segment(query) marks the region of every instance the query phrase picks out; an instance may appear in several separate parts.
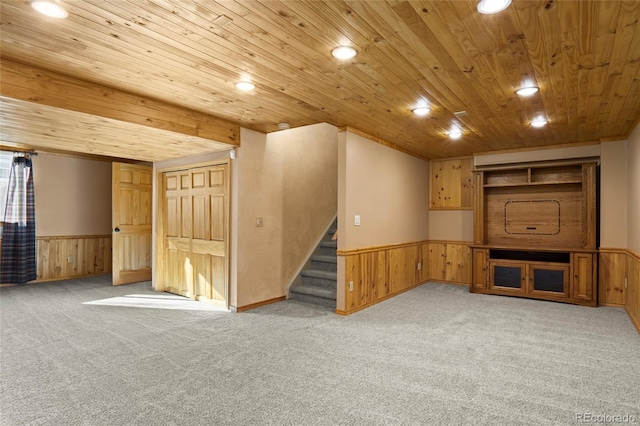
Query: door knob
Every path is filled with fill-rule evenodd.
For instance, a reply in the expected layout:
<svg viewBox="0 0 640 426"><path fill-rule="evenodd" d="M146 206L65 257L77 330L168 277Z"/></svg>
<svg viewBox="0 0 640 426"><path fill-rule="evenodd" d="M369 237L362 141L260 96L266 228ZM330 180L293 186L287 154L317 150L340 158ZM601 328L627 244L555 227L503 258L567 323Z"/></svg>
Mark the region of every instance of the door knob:
<svg viewBox="0 0 640 426"><path fill-rule="evenodd" d="M114 232L118 233L119 231L120 233L120 228L118 227L117 226L114 230Z"/></svg>

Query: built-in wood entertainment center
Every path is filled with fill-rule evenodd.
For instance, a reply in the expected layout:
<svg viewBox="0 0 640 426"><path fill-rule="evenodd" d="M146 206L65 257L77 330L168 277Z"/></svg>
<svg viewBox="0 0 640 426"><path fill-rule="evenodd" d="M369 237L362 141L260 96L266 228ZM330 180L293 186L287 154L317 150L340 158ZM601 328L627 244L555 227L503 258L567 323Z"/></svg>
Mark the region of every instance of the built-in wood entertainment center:
<svg viewBox="0 0 640 426"><path fill-rule="evenodd" d="M536 298L592 306L597 305L596 188L596 161L552 163L477 168L474 172L474 243L472 247L472 273L471 292Z"/></svg>

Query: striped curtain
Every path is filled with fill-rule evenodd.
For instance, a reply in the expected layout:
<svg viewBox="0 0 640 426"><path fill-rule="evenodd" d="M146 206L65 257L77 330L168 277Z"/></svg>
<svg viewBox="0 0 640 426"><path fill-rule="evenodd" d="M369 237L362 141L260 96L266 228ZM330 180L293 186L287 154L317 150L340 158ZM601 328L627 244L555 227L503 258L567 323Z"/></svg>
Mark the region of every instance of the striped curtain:
<svg viewBox="0 0 640 426"><path fill-rule="evenodd" d="M9 178L5 214L2 229L2 239L0 261L0 283L24 284L29 281L36 279L37 274L36 267L35 214L32 159L28 156L15 156L11 168Z"/></svg>

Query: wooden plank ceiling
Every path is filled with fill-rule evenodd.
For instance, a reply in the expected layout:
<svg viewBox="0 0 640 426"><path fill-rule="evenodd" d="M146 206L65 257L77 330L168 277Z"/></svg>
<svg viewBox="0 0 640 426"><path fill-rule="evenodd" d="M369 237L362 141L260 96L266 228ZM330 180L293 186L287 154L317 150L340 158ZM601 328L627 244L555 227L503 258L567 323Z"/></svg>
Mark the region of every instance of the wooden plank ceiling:
<svg viewBox="0 0 640 426"><path fill-rule="evenodd" d="M484 151L626 138L640 117L640 1L514 0L510 7L497 15L479 15L475 0L439 1L295 1L100 0L58 1L69 11L69 18L57 21L34 13L27 0L3 0L0 7L2 61L22 64L180 108L261 132L275 132L282 121L294 127L320 122L353 127L423 157L436 158L467 155ZM82 152L85 126L91 153L110 155L115 150L123 156L151 161L227 148L237 142L189 135L168 151L156 132L141 152L122 143L144 125L130 121L119 133L118 121L93 109L95 117L71 124L74 115L87 113L66 110L57 117L54 110L65 106L38 103L38 96L18 97L3 93L1 142L10 144L51 139L50 127L72 125L74 131L59 129L58 147ZM342 62L332 57L330 51L339 44L352 45L359 52L355 58ZM529 98L519 98L514 90L528 82L539 86L541 91ZM410 110L423 101L432 108L428 117L415 117ZM253 92L240 92L234 84L248 78L257 86ZM549 119L546 128L534 129L528 123L539 114ZM446 133L457 124L465 133L458 141L449 140ZM137 133L140 144L145 140L144 128ZM61 97L74 95L60 91Z"/></svg>

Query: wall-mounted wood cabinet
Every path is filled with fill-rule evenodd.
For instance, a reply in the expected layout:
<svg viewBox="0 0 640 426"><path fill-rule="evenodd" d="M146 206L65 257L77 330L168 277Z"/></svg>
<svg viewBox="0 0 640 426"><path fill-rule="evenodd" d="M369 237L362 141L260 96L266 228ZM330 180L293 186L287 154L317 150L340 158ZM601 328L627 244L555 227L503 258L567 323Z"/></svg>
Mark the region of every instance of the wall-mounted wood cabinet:
<svg viewBox="0 0 640 426"><path fill-rule="evenodd" d="M596 162L517 166L506 166L474 171L474 245L472 251L472 280L471 291L492 294L511 295L595 306L597 302L596 197Z"/></svg>
<svg viewBox="0 0 640 426"><path fill-rule="evenodd" d="M463 159L441 160L430 161L430 209L434 210L473 209L473 177L472 172L473 162L472 158L461 158Z"/></svg>

